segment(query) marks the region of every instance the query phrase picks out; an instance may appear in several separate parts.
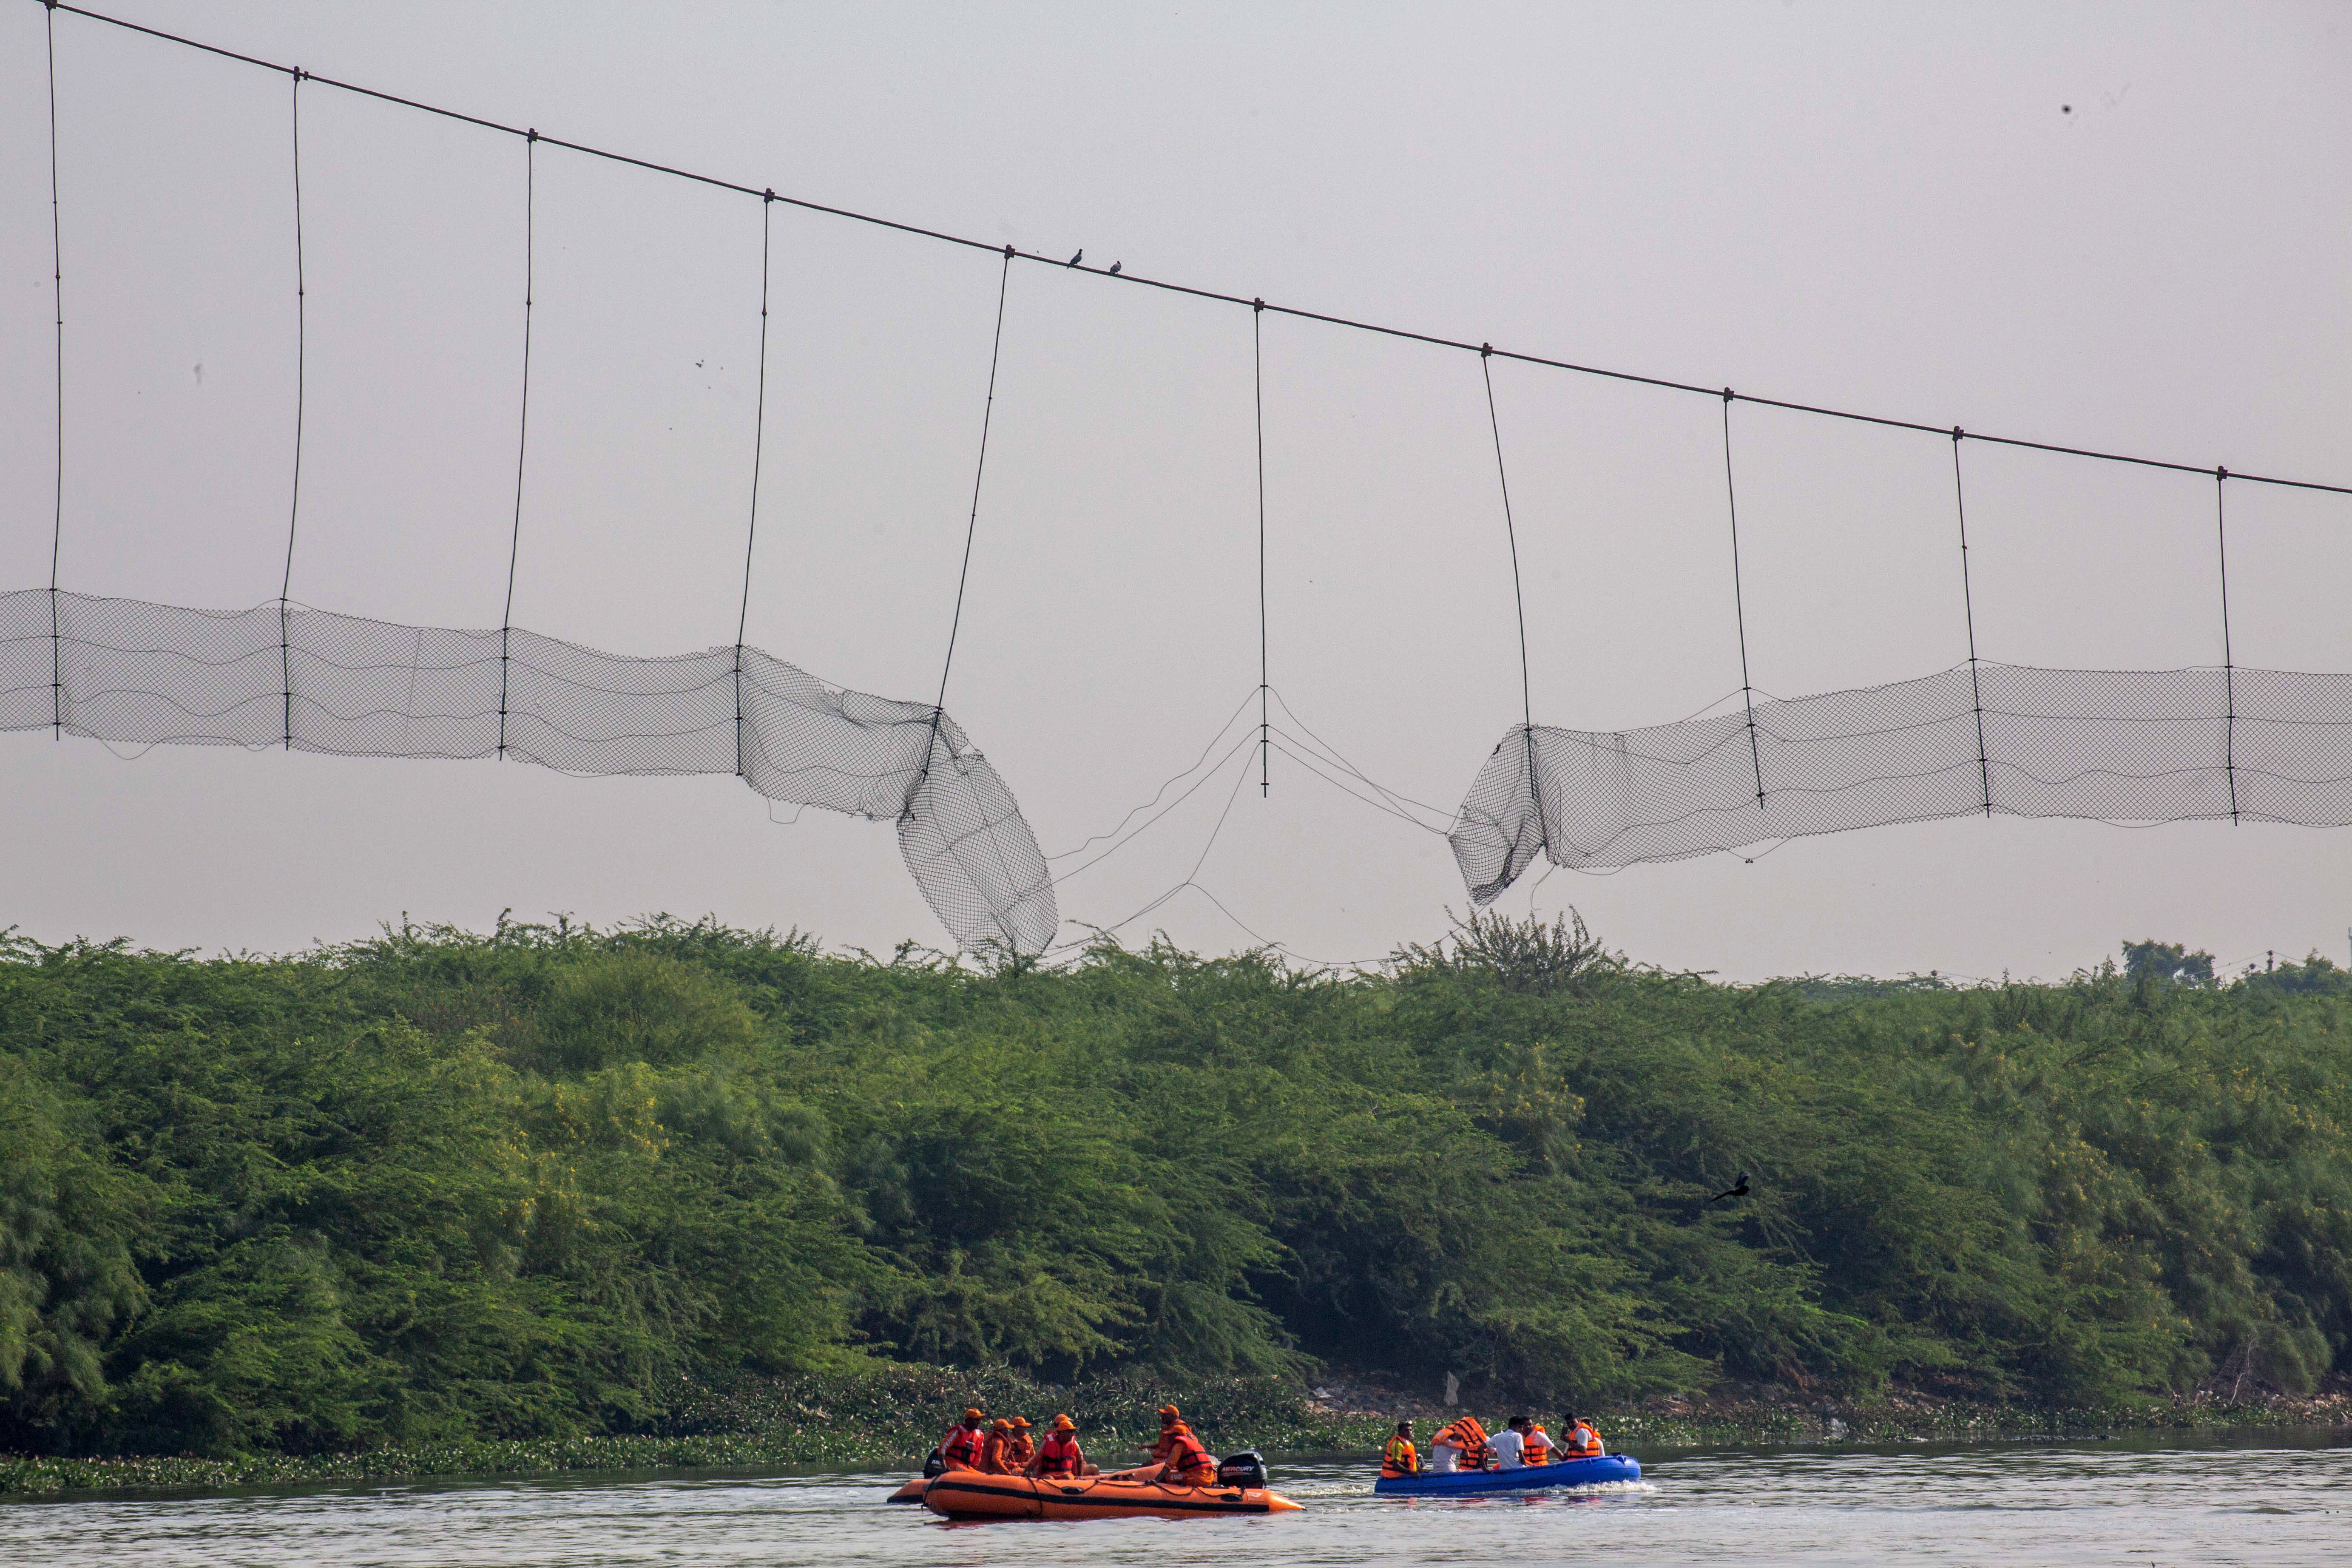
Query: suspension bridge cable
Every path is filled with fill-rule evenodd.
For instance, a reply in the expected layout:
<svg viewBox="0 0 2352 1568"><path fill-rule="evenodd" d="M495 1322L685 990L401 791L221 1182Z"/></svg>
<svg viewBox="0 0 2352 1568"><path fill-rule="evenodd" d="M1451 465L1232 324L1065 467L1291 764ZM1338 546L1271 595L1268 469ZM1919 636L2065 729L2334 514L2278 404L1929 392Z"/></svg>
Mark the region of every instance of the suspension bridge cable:
<svg viewBox="0 0 2352 1568"><path fill-rule="evenodd" d="M2240 819L2234 765L2234 669L2231 654L2227 580L2226 535L2223 495L2230 470L2218 467L2214 469L2221 626L2224 644L2225 701L2225 774L2228 784L2231 821L2236 826Z"/></svg>
<svg viewBox="0 0 2352 1568"><path fill-rule="evenodd" d="M1723 390L1675 379L1611 369L1331 314L1084 264L814 201L778 195L772 197L798 208L889 230L1204 300L1254 308L1304 321L1612 380L1715 397ZM310 72L305 79L373 100L495 132L534 139L577 153L741 195L767 198L767 190L558 137ZM290 73L294 68L56 0L37 0L51 9L262 69ZM2208 474L2210 467L2032 439L1972 433L1971 438L1993 445L2184 473ZM1780 410L1941 436L1950 426L1795 401L1741 395L1740 400ZM2231 471L2242 481L2352 496L2352 486Z"/></svg>
<svg viewBox="0 0 2352 1568"><path fill-rule="evenodd" d="M1972 596L1960 455L1960 446L1966 433L1957 426L1951 432L1956 504L1973 709L1979 763L1983 811L1989 819L1991 815L1989 765L1986 745L1977 644L1974 631Z"/></svg>
<svg viewBox="0 0 2352 1568"><path fill-rule="evenodd" d="M535 289L535 149L540 140L534 129L526 134L526 281L514 510L510 536L509 566L501 628L500 684L497 755L502 760L507 750L513 599L519 559L520 522L522 512L527 441L532 317Z"/></svg>
<svg viewBox="0 0 2352 1568"><path fill-rule="evenodd" d="M1238 755L1245 757L1254 745L1245 731L1244 736L1222 754L1174 799L1136 828L1099 853L1073 868L1052 877L1053 884L1057 888L1116 854L1169 816L1205 783L1219 775L1219 771ZM1246 767L1236 778L1245 776Z"/></svg>
<svg viewBox="0 0 2352 1568"><path fill-rule="evenodd" d="M289 596L299 520L307 370L307 303L301 205L301 160L299 132L299 91L305 74L299 67L291 75L290 122L294 247L297 268L297 374L288 539L279 600L281 643L282 745L291 751L291 686Z"/></svg>
<svg viewBox="0 0 2352 1568"><path fill-rule="evenodd" d="M1158 805L1168 790L1201 769L1245 709L1254 691L1238 703L1193 763L1165 780L1150 799L1129 810L1113 828L1089 837L1068 849L1046 855L1043 858L1050 863L1079 854L1104 839L1117 837L1136 816Z"/></svg>
<svg viewBox="0 0 2352 1568"><path fill-rule="evenodd" d="M1543 808L1532 718L1531 686L1521 573L1490 367L1492 345L1482 343L1479 361L1488 409L1512 569L1523 689L1523 739L1529 799L1536 806L1538 825L1548 849L1549 820Z"/></svg>
<svg viewBox="0 0 2352 1568"><path fill-rule="evenodd" d="M743 583L734 657L736 775L744 776L742 655L747 626L764 437L764 397L767 364L772 195L770 192L761 205L762 236L761 268L759 355L755 400L755 433Z"/></svg>
<svg viewBox="0 0 2352 1568"><path fill-rule="evenodd" d="M1258 693L1261 710L1260 738L1261 783L1262 798L1270 794L1268 729L1269 664L1268 659L1265 480L1262 363L1262 340L1263 300L1253 300L1253 374L1256 463L1258 602L1260 626L1261 678Z"/></svg>
<svg viewBox="0 0 2352 1568"><path fill-rule="evenodd" d="M1760 761L1753 704L1753 692L1744 626L1744 612L1729 420L1729 411L1736 395L1730 388L1721 390L1723 442L1735 595L1735 608L1742 675L1742 690L1746 710L1746 724L1750 743L1757 802L1760 811L1766 803L1760 773Z"/></svg>
<svg viewBox="0 0 2352 1568"><path fill-rule="evenodd" d="M928 778L942 718L944 701L967 587L992 412L993 396L1001 354L1002 335L1013 249L1009 244L1002 248L1003 254L982 430L965 542L938 700L935 703L929 742L922 766L908 792L905 811L912 813L914 797Z"/></svg>
<svg viewBox="0 0 2352 1568"><path fill-rule="evenodd" d="M61 247L54 35L55 5L49 6L46 17L46 36L50 176L52 198L53 310L55 320L55 395L56 435L51 574L48 592L52 637L53 741L62 739L62 672L58 593L61 540L65 421Z"/></svg>

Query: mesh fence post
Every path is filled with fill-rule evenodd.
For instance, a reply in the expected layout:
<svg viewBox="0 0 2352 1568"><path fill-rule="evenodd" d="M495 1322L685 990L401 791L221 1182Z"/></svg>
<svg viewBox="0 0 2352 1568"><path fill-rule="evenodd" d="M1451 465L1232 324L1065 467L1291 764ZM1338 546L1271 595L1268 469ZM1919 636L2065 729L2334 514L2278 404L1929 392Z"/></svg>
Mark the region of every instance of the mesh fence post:
<svg viewBox="0 0 2352 1568"><path fill-rule="evenodd" d="M534 285L535 236L535 148L539 136L534 127L526 132L526 290L514 509L510 537L509 567L500 633L500 685L497 756L502 760L507 750L510 665L511 613L519 556L520 522L523 501Z"/></svg>
<svg viewBox="0 0 2352 1568"><path fill-rule="evenodd" d="M278 605L280 633L283 748L291 751L290 619L289 599L298 523L306 392L307 344L306 278L302 234L299 125L299 90L306 73L299 68L290 72L292 177L295 256L297 266L297 386L288 542Z"/></svg>
<svg viewBox="0 0 2352 1568"><path fill-rule="evenodd" d="M1972 595L1960 458L1960 446L1966 432L1956 425L1951 432L1956 504L1958 521L1973 711L1979 754L1983 811L1988 819L1992 814L1977 646L1973 626Z"/></svg>
<svg viewBox="0 0 2352 1568"><path fill-rule="evenodd" d="M1754 714L1753 697L1744 626L1744 605L1738 549L1736 502L1728 414L1737 394L1727 386L1722 392L1722 426L1735 595L1735 608L1742 675L1742 691L1746 706L1746 726L1750 745L1756 802L1760 812L1765 806L1765 793L1760 773L1760 753Z"/></svg>
<svg viewBox="0 0 2352 1568"><path fill-rule="evenodd" d="M2221 620L2224 645L2225 703L2225 776L2228 787L2231 820L2237 826L2240 816L2234 770L2234 668L2231 651L2228 596L2225 519L2223 495L2228 475L2227 468L2215 468L2217 542Z"/></svg>
<svg viewBox="0 0 2352 1568"><path fill-rule="evenodd" d="M767 360L772 216L774 193L771 188L762 193L762 248L761 252L759 353L755 403L755 436L742 593L733 658L736 775L744 776L743 648L747 625L764 438L764 396Z"/></svg>
<svg viewBox="0 0 2352 1568"><path fill-rule="evenodd" d="M48 0L45 10L50 174L52 195L53 312L55 318L56 435L52 558L48 595L52 650L52 714L53 741L62 739L62 663L58 593L61 539L64 441L64 389L61 243L58 189L54 27L56 0Z"/></svg>

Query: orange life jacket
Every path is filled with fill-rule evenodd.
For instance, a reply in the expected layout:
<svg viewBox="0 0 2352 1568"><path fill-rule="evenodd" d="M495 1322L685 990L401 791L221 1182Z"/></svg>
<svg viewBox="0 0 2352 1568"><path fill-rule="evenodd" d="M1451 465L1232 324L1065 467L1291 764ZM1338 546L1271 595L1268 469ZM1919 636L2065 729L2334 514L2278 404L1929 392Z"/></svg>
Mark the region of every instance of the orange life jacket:
<svg viewBox="0 0 2352 1568"><path fill-rule="evenodd" d="M1460 1468L1465 1470L1483 1470L1493 1467L1496 1459L1482 1425L1475 1417L1462 1416L1441 1431L1432 1442L1445 1442L1461 1448Z"/></svg>
<svg viewBox="0 0 2352 1568"><path fill-rule="evenodd" d="M1084 1461L1082 1453L1074 1434L1050 1433L1040 1447L1033 1463L1038 1474L1047 1476L1075 1476L1080 1473Z"/></svg>
<svg viewBox="0 0 2352 1568"><path fill-rule="evenodd" d="M1417 1452L1411 1440L1402 1436L1391 1436L1383 1453L1381 1475L1386 1479L1411 1476L1418 1473L1420 1468Z"/></svg>
<svg viewBox="0 0 2352 1568"><path fill-rule="evenodd" d="M1034 1442L1025 1431L1018 1431L1008 1439L1005 1459L1010 1471L1016 1472L1024 1470L1036 1451Z"/></svg>
<svg viewBox="0 0 2352 1568"><path fill-rule="evenodd" d="M1522 1455L1524 1464L1530 1466L1543 1465L1550 1461L1551 1439L1539 1424L1532 1424L1523 1439Z"/></svg>
<svg viewBox="0 0 2352 1568"><path fill-rule="evenodd" d="M1187 1484L1204 1485L1213 1481L1217 1466L1214 1459L1186 1426L1180 1424L1163 1432L1160 1447L1166 1450L1161 1459L1169 1477Z"/></svg>
<svg viewBox="0 0 2352 1568"><path fill-rule="evenodd" d="M982 1457L978 1468L985 1473L997 1474L1010 1473L1011 1466L1009 1462L1011 1440L1009 1433L991 1432L986 1438Z"/></svg>
<svg viewBox="0 0 2352 1568"><path fill-rule="evenodd" d="M1594 1429L1580 1420L1565 1437L1564 1447L1570 1458L1586 1458L1599 1456L1603 1452L1603 1447Z"/></svg>
<svg viewBox="0 0 2352 1568"><path fill-rule="evenodd" d="M940 1444L941 1457L950 1468L974 1468L980 1465L983 1454L984 1434L977 1428L959 1423Z"/></svg>

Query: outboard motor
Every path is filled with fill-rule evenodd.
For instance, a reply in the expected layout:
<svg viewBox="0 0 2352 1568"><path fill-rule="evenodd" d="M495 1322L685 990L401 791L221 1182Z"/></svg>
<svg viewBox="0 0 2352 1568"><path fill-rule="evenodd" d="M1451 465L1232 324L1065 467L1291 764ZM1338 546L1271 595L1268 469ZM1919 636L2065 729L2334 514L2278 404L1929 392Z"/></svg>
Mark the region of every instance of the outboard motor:
<svg viewBox="0 0 2352 1568"><path fill-rule="evenodd" d="M1249 1449L1221 1458L1217 1473L1218 1486L1262 1489L1268 1486L1268 1474L1263 1455L1256 1449Z"/></svg>
<svg viewBox="0 0 2352 1568"><path fill-rule="evenodd" d="M935 1447L929 1454L923 1465L921 1474L927 1479L934 1479L945 1473L947 1467L940 1448Z"/></svg>

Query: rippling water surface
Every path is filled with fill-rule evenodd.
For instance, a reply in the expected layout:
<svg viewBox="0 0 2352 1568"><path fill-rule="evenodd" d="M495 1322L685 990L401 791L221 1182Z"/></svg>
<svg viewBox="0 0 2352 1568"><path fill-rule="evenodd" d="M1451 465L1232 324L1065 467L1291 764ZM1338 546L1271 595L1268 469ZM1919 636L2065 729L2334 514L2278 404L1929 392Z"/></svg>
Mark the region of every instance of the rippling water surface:
<svg viewBox="0 0 2352 1568"><path fill-rule="evenodd" d="M1307 1505L1306 1512L1265 1520L950 1525L918 1509L882 1504L887 1477L836 1474L768 1477L688 1475L272 1490L218 1495L65 1500L0 1504L0 1563L14 1564L418 1564L941 1565L1242 1563L1255 1564L1541 1563L1587 1558L1615 1563L2341 1563L2352 1562L2352 1434L2185 1447L2135 1442L1643 1454L1645 1482L1590 1493L1443 1501L1373 1499L1361 1461L1277 1464L1276 1487Z"/></svg>

